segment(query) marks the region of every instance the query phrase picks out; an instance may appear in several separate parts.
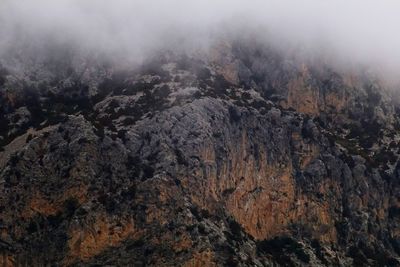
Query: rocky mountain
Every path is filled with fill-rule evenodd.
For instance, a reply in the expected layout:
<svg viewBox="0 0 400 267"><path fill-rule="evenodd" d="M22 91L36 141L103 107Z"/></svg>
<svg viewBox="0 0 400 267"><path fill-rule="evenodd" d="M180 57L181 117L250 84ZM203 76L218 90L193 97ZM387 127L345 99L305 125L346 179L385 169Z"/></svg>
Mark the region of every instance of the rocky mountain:
<svg viewBox="0 0 400 267"><path fill-rule="evenodd" d="M363 266L400 266L400 182L399 147L400 135L399 104L386 84L366 71L340 71L322 62L285 55L270 47L238 41L216 43L207 54L182 54L162 51L138 67L127 68L93 56L72 56L68 51L37 60L23 58L12 67L4 65L0 72L0 261L5 266Z"/></svg>

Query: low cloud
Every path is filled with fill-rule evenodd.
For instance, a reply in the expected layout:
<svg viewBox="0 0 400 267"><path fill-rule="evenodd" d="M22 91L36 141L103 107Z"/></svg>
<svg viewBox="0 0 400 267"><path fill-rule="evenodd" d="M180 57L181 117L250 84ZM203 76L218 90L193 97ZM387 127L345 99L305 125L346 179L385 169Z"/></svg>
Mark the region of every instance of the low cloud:
<svg viewBox="0 0 400 267"><path fill-rule="evenodd" d="M258 40L284 49L297 48L313 58L323 55L340 63L362 64L395 75L400 68L400 37L398 33L400 2L385 0L381 1L371 0L303 0L299 1L281 0L256 0L250 1L240 0L164 0L1 0L0 5L0 59L17 52L45 54L53 47L64 46L110 57L142 60L155 51L161 49L184 50L193 51L207 48L209 44L223 35L238 36L256 36Z"/></svg>

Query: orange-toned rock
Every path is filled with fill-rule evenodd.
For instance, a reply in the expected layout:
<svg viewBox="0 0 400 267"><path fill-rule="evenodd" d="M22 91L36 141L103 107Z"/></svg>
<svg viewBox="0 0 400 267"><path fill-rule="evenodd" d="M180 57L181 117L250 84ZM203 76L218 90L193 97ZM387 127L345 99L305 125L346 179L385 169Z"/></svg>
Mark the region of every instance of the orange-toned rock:
<svg viewBox="0 0 400 267"><path fill-rule="evenodd" d="M213 261L213 253L209 250L204 250L206 251L199 252L195 252L190 260L184 263L183 266L184 267L214 267L218 265Z"/></svg>
<svg viewBox="0 0 400 267"><path fill-rule="evenodd" d="M61 211L64 207L64 203L68 200L76 200L80 204L84 203L87 195L87 191L86 186L79 186L81 187L76 187L68 189L60 196L54 200L47 197L38 191L32 195L28 204L22 212L22 216L25 218L31 218L38 213L45 216L54 215Z"/></svg>
<svg viewBox="0 0 400 267"><path fill-rule="evenodd" d="M77 260L86 261L94 256L99 254L108 248L119 245L123 241L129 238L135 239L140 234L136 229L132 219L114 218L104 216L94 217L92 221L88 221L87 225L79 226L73 226L69 232L70 239L68 241L69 252L65 262L67 264L74 262Z"/></svg>

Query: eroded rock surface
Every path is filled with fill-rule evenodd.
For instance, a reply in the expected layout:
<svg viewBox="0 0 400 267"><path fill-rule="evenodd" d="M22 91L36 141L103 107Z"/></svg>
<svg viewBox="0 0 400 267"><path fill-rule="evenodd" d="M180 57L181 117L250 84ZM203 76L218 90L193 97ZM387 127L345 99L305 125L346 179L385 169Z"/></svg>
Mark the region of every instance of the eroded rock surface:
<svg viewBox="0 0 400 267"><path fill-rule="evenodd" d="M65 60L56 71L39 64L40 72L22 73L0 72L0 210L2 262L12 266L40 266L48 264L56 266L225 266L396 266L400 264L400 202L398 153L400 136L399 107L383 84L368 75L336 72L330 68L309 62L300 64L267 47L251 47L235 42L218 46L206 57L163 54L133 70L120 69L100 62L83 64Z"/></svg>

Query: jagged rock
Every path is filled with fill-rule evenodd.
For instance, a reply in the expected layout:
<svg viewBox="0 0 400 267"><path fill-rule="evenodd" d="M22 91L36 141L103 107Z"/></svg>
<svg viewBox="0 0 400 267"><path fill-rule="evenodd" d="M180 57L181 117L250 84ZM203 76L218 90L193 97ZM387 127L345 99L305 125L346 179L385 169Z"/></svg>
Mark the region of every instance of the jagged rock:
<svg viewBox="0 0 400 267"><path fill-rule="evenodd" d="M399 130L398 104L392 101L389 92L381 89L380 83L361 74L344 74L327 67L315 67L312 62L298 62L267 47L257 47L241 42L219 44L207 57L167 54L156 57L135 70L122 70L90 59L57 59L61 68L41 64L24 66L31 75L0 71L0 148L0 221L5 227L0 240L10 240L15 248L6 254L14 264L90 266L94 265L143 266L343 266L362 264L372 266L395 266L399 264L399 221L400 217L398 151Z"/></svg>

